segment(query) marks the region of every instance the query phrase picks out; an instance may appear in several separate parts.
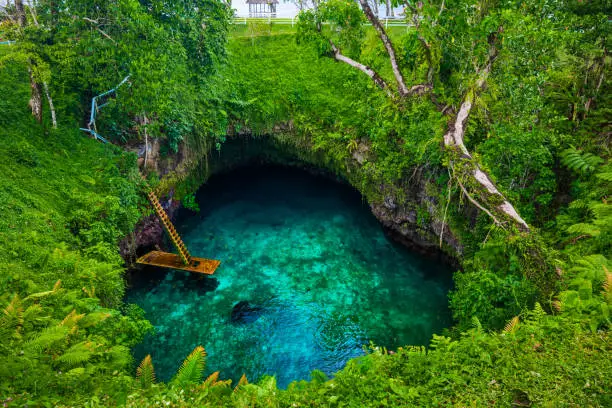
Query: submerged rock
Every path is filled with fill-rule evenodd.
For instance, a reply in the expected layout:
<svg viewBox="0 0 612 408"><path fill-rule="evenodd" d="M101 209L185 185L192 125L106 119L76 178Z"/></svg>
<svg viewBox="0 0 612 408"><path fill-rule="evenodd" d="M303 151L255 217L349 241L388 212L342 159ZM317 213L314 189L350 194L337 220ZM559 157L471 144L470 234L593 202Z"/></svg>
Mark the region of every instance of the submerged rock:
<svg viewBox="0 0 612 408"><path fill-rule="evenodd" d="M251 323L257 320L261 315L263 308L259 306L251 306L248 301L240 301L232 308L231 317L232 323L242 324Z"/></svg>

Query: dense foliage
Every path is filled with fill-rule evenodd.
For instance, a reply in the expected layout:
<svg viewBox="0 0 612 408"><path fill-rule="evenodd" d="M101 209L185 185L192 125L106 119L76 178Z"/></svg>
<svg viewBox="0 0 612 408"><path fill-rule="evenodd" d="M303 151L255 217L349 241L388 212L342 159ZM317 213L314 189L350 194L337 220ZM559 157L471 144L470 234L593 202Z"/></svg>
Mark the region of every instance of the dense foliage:
<svg viewBox="0 0 612 408"><path fill-rule="evenodd" d="M132 364L131 349L151 327L140 308L121 304L124 293L123 262L117 251L118 240L130 234L141 215L140 209L145 203L139 192L139 180L133 155L124 155L119 148L110 149L84 137L76 127L45 131L29 114L26 103L29 91L27 72L21 64L7 63L0 72L1 118L0 209L0 300L3 312L0 318L0 395L20 406L29 401L51 406L75 394L93 395L103 388L127 390Z"/></svg>
<svg viewBox="0 0 612 408"><path fill-rule="evenodd" d="M65 1L39 1L28 12L25 28L5 17L0 34L18 43L0 50L0 155L0 210L0 397L5 404L65 405L280 406L610 406L610 339L612 213L608 202L612 177L610 164L609 25L604 1L545 0L528 2L463 0L406 2L413 26L389 29L403 74L409 84L431 83L431 94L402 99L390 98L364 73L333 59L334 48L376 70L388 84L394 83L388 57L375 31L361 24L366 20L356 3L331 0L301 15L296 34L260 22L235 29L227 45L229 9L221 1ZM117 241L129 235L145 208L134 156L85 138L77 129L86 124L91 97L114 87L128 73L131 80L99 115L100 131L118 144L135 142L146 134L162 140L168 154L189 146L222 147L226 134L275 138L296 153L348 178L370 201L382 200L379 185L399 195L417 170L430 175L431 194L463 245L462 263L450 301L457 325L442 336L435 336L428 348L408 346L393 352L371 345L366 356L352 361L331 380L315 371L310 382L297 382L280 391L271 377L250 385L245 377L235 388L214 373L203 382L206 352L198 346L187 358L170 384L155 382L155 361L132 362L129 350L151 327L137 306L122 304L124 285ZM529 234L494 224L486 214L476 213L447 167L454 156L440 147L449 120L439 107L456 108L468 92L473 92L473 111L467 124L466 145L533 229ZM51 129L47 114L40 125L27 112L31 83L48 83L59 119L59 129ZM494 33L497 56L482 92L470 91L490 50ZM356 153L369 152L358 172L345 173ZM432 213L419 208L419 222L428 223Z"/></svg>

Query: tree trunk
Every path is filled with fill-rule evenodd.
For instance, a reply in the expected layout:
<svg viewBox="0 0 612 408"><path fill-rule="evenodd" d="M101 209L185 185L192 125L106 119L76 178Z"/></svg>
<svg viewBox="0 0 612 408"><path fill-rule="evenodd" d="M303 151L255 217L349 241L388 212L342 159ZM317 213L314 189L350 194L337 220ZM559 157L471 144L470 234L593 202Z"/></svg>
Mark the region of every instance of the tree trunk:
<svg viewBox="0 0 612 408"><path fill-rule="evenodd" d="M392 11L391 5L390 4L390 0L385 0L386 16L389 17L391 15Z"/></svg>
<svg viewBox="0 0 612 408"><path fill-rule="evenodd" d="M26 23L26 16L25 11L22 0L15 0L16 17L18 25L21 27L25 27Z"/></svg>
<svg viewBox="0 0 612 408"><path fill-rule="evenodd" d="M34 63L31 59L28 60L29 66L28 71L29 71L31 90L31 98L29 102L33 114L39 123L42 123L42 94L40 88L41 87L34 77L32 67ZM53 128L57 128L56 113L47 82L43 81L42 83L46 98L48 102L51 114ZM15 5L19 24L22 28L26 26L26 18L22 0L15 0ZM40 27L34 10L31 6L30 11L34 23L36 27Z"/></svg>
<svg viewBox="0 0 612 408"><path fill-rule="evenodd" d="M35 79L32 68L32 61L29 59L28 74L29 72L31 91L31 96L29 103L33 115L40 124L42 121L42 100L40 88L40 84ZM26 25L26 16L24 6L22 0L15 0L16 18L20 27L24 28Z"/></svg>
<svg viewBox="0 0 612 408"><path fill-rule="evenodd" d="M362 8L366 16L378 33L381 40L389 56L393 72L398 86L398 90L401 97L406 97L409 93L408 87L406 87L404 79L398 65L394 48L392 43L378 19L374 14L367 1L368 0L359 0Z"/></svg>
<svg viewBox="0 0 612 408"><path fill-rule="evenodd" d="M39 123L42 123L42 98L41 94L40 85L35 79L31 67L27 70L29 71L31 91L31 97L29 103L33 115Z"/></svg>
<svg viewBox="0 0 612 408"><path fill-rule="evenodd" d="M148 132L147 130L148 120L145 112L144 117L144 121L145 129L144 127L145 141L145 145L144 162L143 171L147 171L148 151Z"/></svg>
<svg viewBox="0 0 612 408"><path fill-rule="evenodd" d="M49 106L51 114L53 128L57 128L57 125L56 114L54 106L53 101L50 94L48 85L47 83L43 81L43 87Z"/></svg>

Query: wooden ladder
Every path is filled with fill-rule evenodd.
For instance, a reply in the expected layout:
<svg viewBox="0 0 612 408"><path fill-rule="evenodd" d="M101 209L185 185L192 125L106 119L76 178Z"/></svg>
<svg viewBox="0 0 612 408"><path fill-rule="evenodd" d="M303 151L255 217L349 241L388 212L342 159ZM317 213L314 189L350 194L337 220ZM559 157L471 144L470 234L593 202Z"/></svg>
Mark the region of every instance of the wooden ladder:
<svg viewBox="0 0 612 408"><path fill-rule="evenodd" d="M191 261L191 256L186 247L168 216L162 207L157 197L153 191L149 190L147 194L150 202L151 202L159 218L162 222L172 241L173 245L177 248L179 255L181 259L185 265L189 265Z"/></svg>

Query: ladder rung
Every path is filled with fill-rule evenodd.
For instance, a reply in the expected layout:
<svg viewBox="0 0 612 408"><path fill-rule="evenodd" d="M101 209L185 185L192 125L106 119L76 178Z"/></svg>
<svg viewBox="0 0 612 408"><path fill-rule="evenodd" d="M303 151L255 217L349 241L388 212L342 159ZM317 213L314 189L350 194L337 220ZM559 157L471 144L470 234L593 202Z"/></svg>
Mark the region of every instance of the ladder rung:
<svg viewBox="0 0 612 408"><path fill-rule="evenodd" d="M191 261L191 256L176 229L172 223L168 215L161 205L157 197L151 189L147 194L157 214L173 242L179 253L180 259L188 265Z"/></svg>

